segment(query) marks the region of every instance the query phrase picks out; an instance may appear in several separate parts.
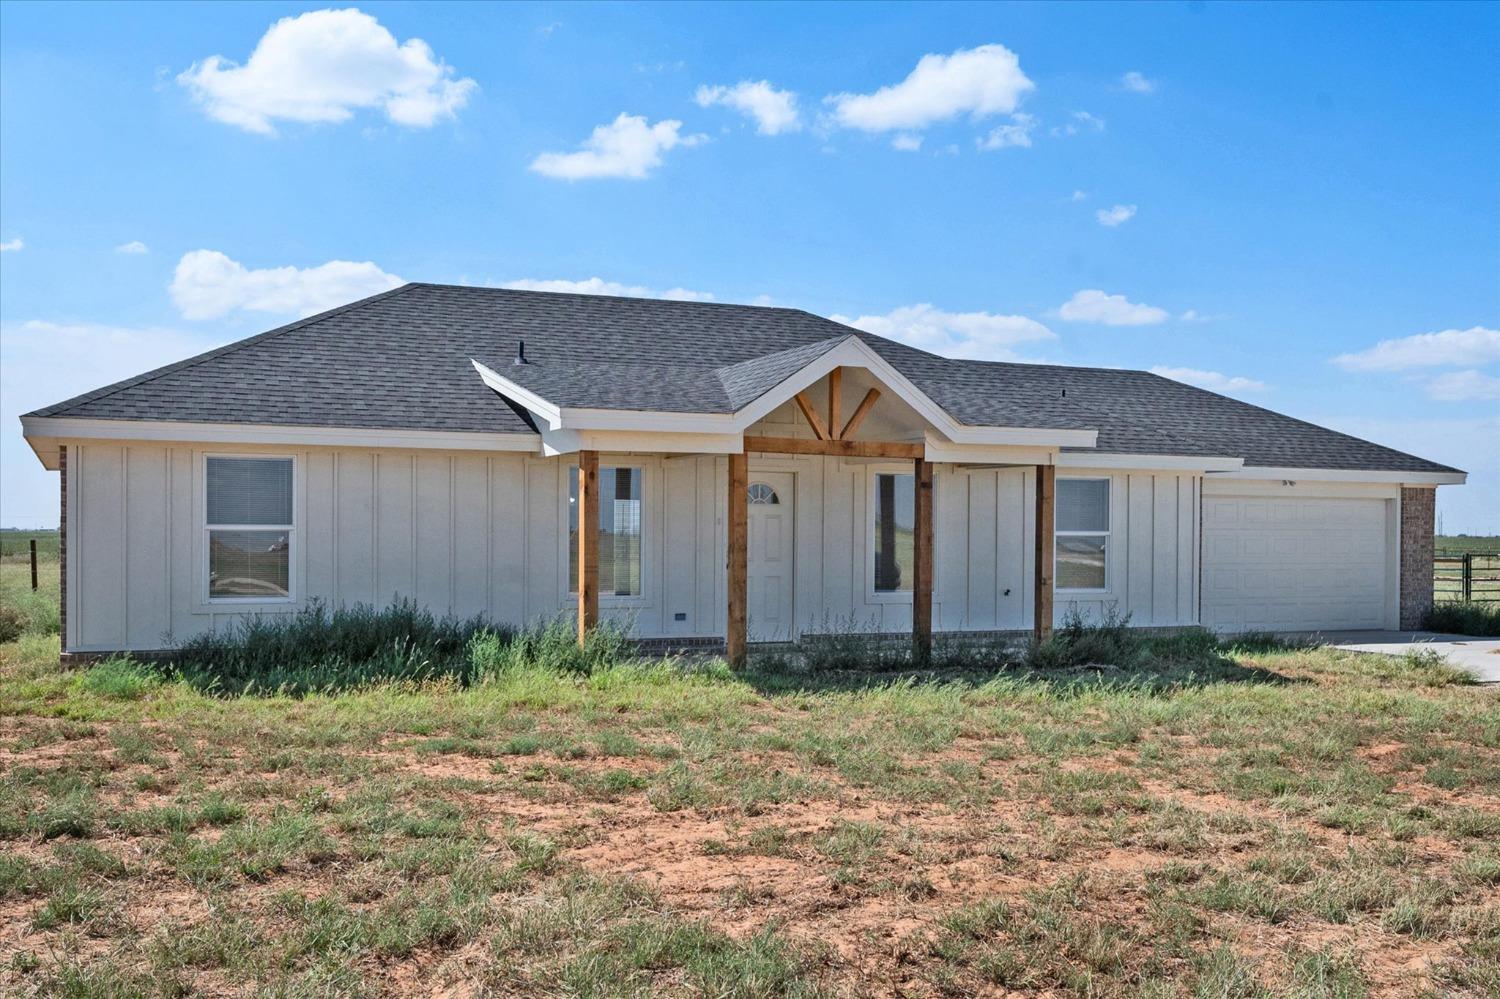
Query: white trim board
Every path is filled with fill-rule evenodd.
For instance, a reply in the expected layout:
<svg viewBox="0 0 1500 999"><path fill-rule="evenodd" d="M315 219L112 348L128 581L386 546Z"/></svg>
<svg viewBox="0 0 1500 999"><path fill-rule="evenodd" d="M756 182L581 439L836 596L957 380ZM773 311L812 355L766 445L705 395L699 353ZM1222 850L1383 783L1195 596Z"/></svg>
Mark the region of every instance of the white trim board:
<svg viewBox="0 0 1500 999"><path fill-rule="evenodd" d="M287 425L203 423L177 421L109 420L57 417L22 417L23 433L47 469L56 470L56 444L79 440L115 440L194 444L253 444L376 448L540 452L540 440L536 434L496 433Z"/></svg>
<svg viewBox="0 0 1500 999"><path fill-rule="evenodd" d="M1240 470L1229 472L1209 472L1212 480L1273 480L1293 482L1337 482L1395 484L1430 486L1466 483L1467 472L1427 472L1301 468L1260 466L1247 466Z"/></svg>

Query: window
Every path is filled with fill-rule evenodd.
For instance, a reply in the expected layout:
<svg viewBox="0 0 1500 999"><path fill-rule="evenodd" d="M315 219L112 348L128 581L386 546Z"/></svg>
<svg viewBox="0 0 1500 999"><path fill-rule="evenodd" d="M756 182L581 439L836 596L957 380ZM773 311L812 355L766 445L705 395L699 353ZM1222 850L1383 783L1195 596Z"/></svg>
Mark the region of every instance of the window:
<svg viewBox="0 0 1500 999"><path fill-rule="evenodd" d="M765 483L757 482L749 485L747 489L747 500L750 505L776 505L780 503L779 498L773 487Z"/></svg>
<svg viewBox="0 0 1500 999"><path fill-rule="evenodd" d="M914 476L910 474L879 473L874 476L875 503L874 508L874 560L873 581L875 593L910 592L914 586Z"/></svg>
<svg viewBox="0 0 1500 999"><path fill-rule="evenodd" d="M1057 480L1055 559L1056 588L1064 590L1104 590L1107 585L1107 549L1110 531L1109 479L1070 479Z"/></svg>
<svg viewBox="0 0 1500 999"><path fill-rule="evenodd" d="M293 461L289 458L247 458L210 457L206 459L205 532L209 599L290 599L291 546L294 532L293 513Z"/></svg>
<svg viewBox="0 0 1500 999"><path fill-rule="evenodd" d="M599 558L598 569L600 596L640 596L642 591L642 469L626 467L600 467L599 472ZM578 573L578 467L572 466L569 473L569 591L576 592Z"/></svg>

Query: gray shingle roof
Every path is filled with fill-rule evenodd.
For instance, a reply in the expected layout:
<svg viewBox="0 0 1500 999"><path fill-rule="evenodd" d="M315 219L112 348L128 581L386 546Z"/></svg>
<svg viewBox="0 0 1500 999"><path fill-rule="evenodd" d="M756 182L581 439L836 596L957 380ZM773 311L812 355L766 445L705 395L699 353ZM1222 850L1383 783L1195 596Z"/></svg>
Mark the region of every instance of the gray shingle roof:
<svg viewBox="0 0 1500 999"><path fill-rule="evenodd" d="M715 413L734 412L849 336L858 336L959 422L968 425L1099 430L1098 450L1108 452L1244 457L1247 465L1387 471L1453 471L1438 464L1148 373L1136 371L946 359L794 309L418 284L410 284L35 411L31 416L496 432L532 432L524 414L481 383L469 362L472 357L559 406ZM519 340L524 340L528 365L511 366Z"/></svg>

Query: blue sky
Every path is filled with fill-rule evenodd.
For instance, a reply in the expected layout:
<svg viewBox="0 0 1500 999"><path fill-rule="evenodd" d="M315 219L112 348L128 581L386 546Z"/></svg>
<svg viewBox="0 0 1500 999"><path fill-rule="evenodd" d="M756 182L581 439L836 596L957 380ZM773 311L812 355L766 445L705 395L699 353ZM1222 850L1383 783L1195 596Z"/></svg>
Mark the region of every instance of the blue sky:
<svg viewBox="0 0 1500 999"><path fill-rule="evenodd" d="M1234 396L1469 469L1471 484L1438 491L1444 529L1500 534L1500 59L1500 5L1447 5L609 6L366 4L329 13L301 4L6 5L0 16L0 525L54 526L57 486L21 441L16 414L403 280L497 284L587 281L607 289L798 306L946 353L1162 370Z"/></svg>

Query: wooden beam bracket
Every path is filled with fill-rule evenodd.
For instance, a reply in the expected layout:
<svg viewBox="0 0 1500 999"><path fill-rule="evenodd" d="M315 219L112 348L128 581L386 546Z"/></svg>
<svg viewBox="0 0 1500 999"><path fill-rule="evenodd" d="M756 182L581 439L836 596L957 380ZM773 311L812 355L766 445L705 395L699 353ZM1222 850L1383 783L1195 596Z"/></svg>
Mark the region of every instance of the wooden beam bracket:
<svg viewBox="0 0 1500 999"><path fill-rule="evenodd" d="M816 411L810 399L804 391L796 393L795 400L800 409L819 441L827 441L831 439L829 431Z"/></svg>
<svg viewBox="0 0 1500 999"><path fill-rule="evenodd" d="M881 394L880 389L872 387L867 392L865 396L839 434L839 439L850 439L854 433L873 407Z"/></svg>
<svg viewBox="0 0 1500 999"><path fill-rule="evenodd" d="M841 413L842 391L842 367L836 367L828 375L829 389L829 417L828 428L833 439L840 439L842 427Z"/></svg>

